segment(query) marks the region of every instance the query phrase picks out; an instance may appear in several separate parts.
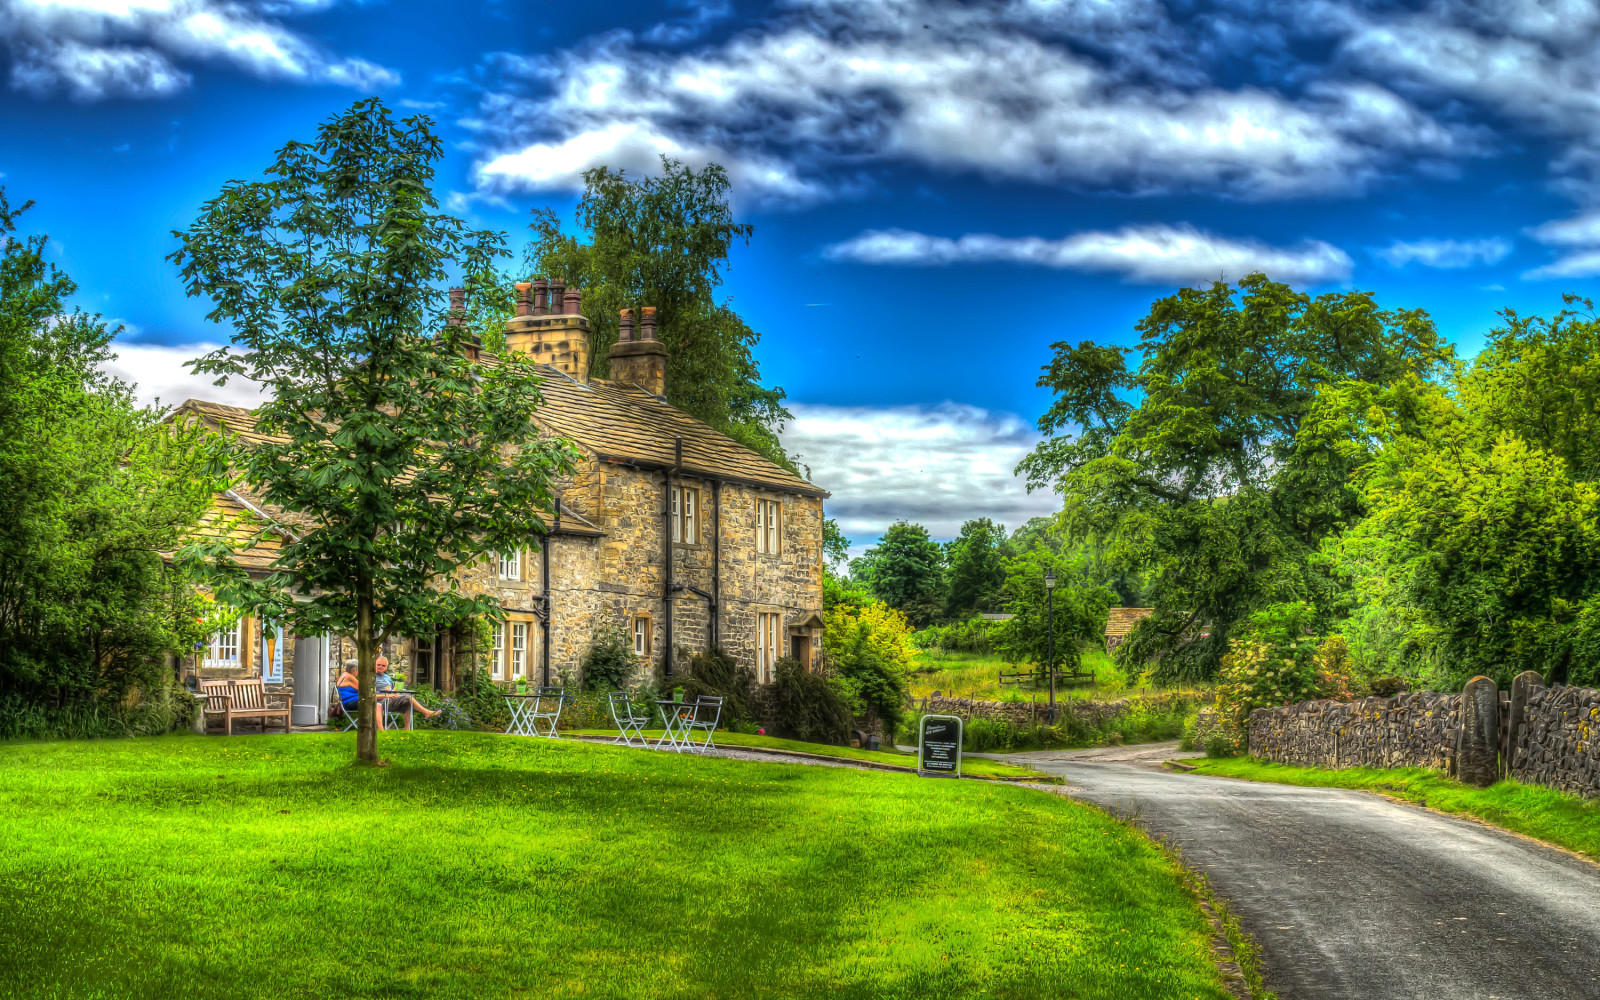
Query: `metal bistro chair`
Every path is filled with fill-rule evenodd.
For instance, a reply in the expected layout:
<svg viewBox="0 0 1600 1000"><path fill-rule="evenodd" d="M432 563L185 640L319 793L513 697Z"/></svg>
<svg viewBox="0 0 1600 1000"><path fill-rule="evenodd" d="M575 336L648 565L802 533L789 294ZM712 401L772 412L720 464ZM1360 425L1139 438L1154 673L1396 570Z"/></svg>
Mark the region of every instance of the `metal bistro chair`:
<svg viewBox="0 0 1600 1000"><path fill-rule="evenodd" d="M563 687L542 687L537 690L532 711L528 715L533 731L531 735L551 739L557 739L557 725L562 708L567 700ZM554 704L553 710L546 703L553 700ZM541 732L541 722L548 731Z"/></svg>
<svg viewBox="0 0 1600 1000"><path fill-rule="evenodd" d="M719 722L724 697L700 695L692 706L688 706L680 722L680 744L682 749L701 754L709 749L714 749L713 736ZM704 740L700 739L698 734L704 732Z"/></svg>
<svg viewBox="0 0 1600 1000"><path fill-rule="evenodd" d="M336 697L332 701L329 712L330 723L336 716L344 720L339 732L348 732L357 728L359 721L359 713L357 707L346 708L342 701ZM379 699L377 721L379 729L393 729L398 724L394 722L394 713L388 708L387 699Z"/></svg>
<svg viewBox="0 0 1600 1000"><path fill-rule="evenodd" d="M642 716L637 714L626 692L614 691L608 697L611 714L619 732L618 737L611 742L631 746L646 747L647 743L642 733L643 726L650 722L651 716L647 714Z"/></svg>

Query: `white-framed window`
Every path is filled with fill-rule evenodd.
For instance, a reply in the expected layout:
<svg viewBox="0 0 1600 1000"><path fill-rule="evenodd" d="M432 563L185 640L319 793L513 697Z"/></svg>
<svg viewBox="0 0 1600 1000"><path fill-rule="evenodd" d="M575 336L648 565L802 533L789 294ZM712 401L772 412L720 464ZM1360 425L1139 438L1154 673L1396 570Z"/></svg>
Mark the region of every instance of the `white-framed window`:
<svg viewBox="0 0 1600 1000"><path fill-rule="evenodd" d="M510 671L512 680L523 680L526 676L526 669L528 645L528 633L529 625L525 622L511 622L510 627L510 633L511 643L509 652L510 660Z"/></svg>
<svg viewBox="0 0 1600 1000"><path fill-rule="evenodd" d="M778 613L770 613L763 612L757 614L757 682L763 684L772 682L775 678L775 664L779 656L778 638L782 625L782 615Z"/></svg>
<svg viewBox="0 0 1600 1000"><path fill-rule="evenodd" d="M499 580L521 581L522 572L522 553L520 549L509 552L503 552L499 554Z"/></svg>
<svg viewBox="0 0 1600 1000"><path fill-rule="evenodd" d="M650 653L650 644L651 636L650 631L651 621L649 617L643 615L634 617L632 631L634 655L645 656Z"/></svg>
<svg viewBox="0 0 1600 1000"><path fill-rule="evenodd" d="M698 541L699 488L675 485L672 489L672 538L674 542L693 544Z"/></svg>
<svg viewBox="0 0 1600 1000"><path fill-rule="evenodd" d="M757 553L778 554L780 547L781 501L773 500L758 500L756 506L757 519L756 530L756 549Z"/></svg>
<svg viewBox="0 0 1600 1000"><path fill-rule="evenodd" d="M491 653L492 659L491 676L493 680L505 680L505 626L499 622L491 623Z"/></svg>
<svg viewBox="0 0 1600 1000"><path fill-rule="evenodd" d="M206 668L238 668L242 666L241 654L243 647L244 619L240 618L234 625L215 634L210 638L202 666Z"/></svg>

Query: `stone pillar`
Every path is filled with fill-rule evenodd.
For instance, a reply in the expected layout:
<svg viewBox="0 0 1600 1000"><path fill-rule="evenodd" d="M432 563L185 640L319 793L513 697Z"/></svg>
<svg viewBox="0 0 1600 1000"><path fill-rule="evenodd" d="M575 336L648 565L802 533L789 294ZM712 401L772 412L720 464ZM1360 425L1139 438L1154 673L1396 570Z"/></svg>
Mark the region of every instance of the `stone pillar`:
<svg viewBox="0 0 1600 1000"><path fill-rule="evenodd" d="M1468 681L1461 693L1457 750L1457 778L1464 783L1477 787L1487 787L1498 780L1498 691L1494 680L1480 675Z"/></svg>
<svg viewBox="0 0 1600 1000"><path fill-rule="evenodd" d="M1512 680L1508 717L1507 759L1502 762L1505 777L1512 777L1517 760L1517 745L1521 729L1524 724L1528 699L1535 689L1543 686L1542 676L1536 671L1529 670L1521 673Z"/></svg>

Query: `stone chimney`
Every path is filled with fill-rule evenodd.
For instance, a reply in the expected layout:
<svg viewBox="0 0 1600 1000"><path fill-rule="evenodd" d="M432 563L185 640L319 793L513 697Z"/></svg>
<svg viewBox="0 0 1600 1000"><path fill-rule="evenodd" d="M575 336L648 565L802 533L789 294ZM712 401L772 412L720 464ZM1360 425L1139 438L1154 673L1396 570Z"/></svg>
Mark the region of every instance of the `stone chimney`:
<svg viewBox="0 0 1600 1000"><path fill-rule="evenodd" d="M582 314L580 289L565 290L565 281L541 278L517 284L515 315L505 325L506 350L527 354L536 362L550 365L581 382L587 383L591 358L590 323Z"/></svg>
<svg viewBox="0 0 1600 1000"><path fill-rule="evenodd" d="M450 307L446 321L449 326L460 328L464 326L466 313L464 288L457 287L449 290ZM477 361L482 349L482 341L475 332L464 334L462 342L462 352L470 361Z"/></svg>
<svg viewBox="0 0 1600 1000"><path fill-rule="evenodd" d="M667 352L657 338L657 311L655 306L646 306L641 310L640 329L635 333L631 309L621 310L618 341L608 352L611 380L618 383L634 385L660 398L665 396L665 368Z"/></svg>

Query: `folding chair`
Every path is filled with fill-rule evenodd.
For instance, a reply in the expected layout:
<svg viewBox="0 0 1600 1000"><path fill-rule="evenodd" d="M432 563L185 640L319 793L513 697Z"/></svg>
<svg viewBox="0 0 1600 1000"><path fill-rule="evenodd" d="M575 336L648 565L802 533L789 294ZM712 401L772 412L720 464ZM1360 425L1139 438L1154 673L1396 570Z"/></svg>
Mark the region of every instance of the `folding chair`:
<svg viewBox="0 0 1600 1000"><path fill-rule="evenodd" d="M557 739L557 725L562 707L567 699L563 688L542 687L537 690L532 711L529 715L533 730L532 735L544 738ZM554 700L554 709L549 708L545 702ZM547 731L541 732L541 721L545 726Z"/></svg>
<svg viewBox="0 0 1600 1000"><path fill-rule="evenodd" d="M359 714L357 706L351 706L347 708L341 700L335 698L330 707L330 720L336 716L345 720L339 732L348 732L358 727L359 719ZM377 722L380 729L393 729L393 714L389 709L386 699L379 699Z"/></svg>
<svg viewBox="0 0 1600 1000"><path fill-rule="evenodd" d="M720 719L720 713L724 697L701 695L685 714L680 724L680 742L683 749L699 753L714 748L713 736ZM697 734L704 732L704 740L700 739Z"/></svg>
<svg viewBox="0 0 1600 1000"><path fill-rule="evenodd" d="M618 737L611 742L631 746L647 747L647 743L642 734L642 727L650 721L651 716L647 714L642 716L636 714L634 707L626 692L614 691L608 697L612 717L619 731Z"/></svg>

